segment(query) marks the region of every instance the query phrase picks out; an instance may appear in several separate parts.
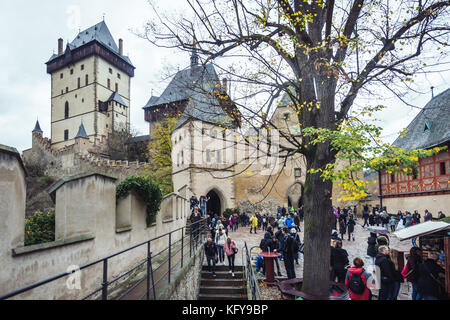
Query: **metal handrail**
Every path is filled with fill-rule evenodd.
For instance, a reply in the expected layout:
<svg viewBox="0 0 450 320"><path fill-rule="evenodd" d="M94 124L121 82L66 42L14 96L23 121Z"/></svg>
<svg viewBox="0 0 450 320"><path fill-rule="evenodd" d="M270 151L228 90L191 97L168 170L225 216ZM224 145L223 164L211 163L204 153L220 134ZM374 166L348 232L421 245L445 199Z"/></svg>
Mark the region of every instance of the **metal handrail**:
<svg viewBox="0 0 450 320"><path fill-rule="evenodd" d="M206 229L206 218L189 225L190 229L189 236L185 232L186 226L174 230L170 232L140 243L128 248L112 254L79 267L80 271L100 263L103 263L103 274L101 287L96 289L85 296L83 299L86 299L101 291L103 300L108 300L108 288L110 284L114 283L118 280L146 263L147 265L147 275L143 279L147 279L147 289L146 294L148 299L150 298L149 293L153 290L153 298L156 299L155 284L153 277L155 271L152 266L152 258L159 255L167 250L169 251L168 258L162 261L156 270L166 263L169 264L168 272L160 278L162 278L169 273L168 280L170 285L171 279L170 273L176 265L172 265L171 251L173 246L180 242L180 240L171 243L172 235L181 230L181 236L184 244L184 237L188 237L191 250L189 250L189 256L192 257L192 248L194 244L197 249L199 239ZM147 258L134 267L110 281L108 281L107 273L108 269L108 261L113 258L137 248L147 244ZM70 272L64 272L27 286L0 296L0 300L8 299L62 278L74 273L75 271ZM169 246L152 256L150 243L163 238L169 235ZM197 233L197 242L193 237L193 232ZM139 280L138 284L142 283L143 280ZM150 278L153 285L150 285ZM127 290L127 294L132 291ZM125 295L122 293L121 298ZM136 284L133 289L138 286ZM193 231L193 226L195 227Z"/></svg>
<svg viewBox="0 0 450 320"><path fill-rule="evenodd" d="M259 285L255 275L253 269L251 262L251 257L248 250L247 243L245 243L245 247L244 245L246 255L245 260L247 272L246 273L247 281L250 286L251 292L251 300L262 300Z"/></svg>

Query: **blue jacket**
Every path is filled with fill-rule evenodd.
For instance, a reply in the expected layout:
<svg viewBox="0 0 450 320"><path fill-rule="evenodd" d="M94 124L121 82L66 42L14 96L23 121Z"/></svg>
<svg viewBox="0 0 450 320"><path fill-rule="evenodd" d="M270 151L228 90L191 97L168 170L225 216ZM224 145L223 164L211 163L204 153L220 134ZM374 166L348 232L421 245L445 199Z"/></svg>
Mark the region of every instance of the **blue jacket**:
<svg viewBox="0 0 450 320"><path fill-rule="evenodd" d="M294 222L294 220L290 217L288 217L285 221L286 226L289 228L291 228Z"/></svg>

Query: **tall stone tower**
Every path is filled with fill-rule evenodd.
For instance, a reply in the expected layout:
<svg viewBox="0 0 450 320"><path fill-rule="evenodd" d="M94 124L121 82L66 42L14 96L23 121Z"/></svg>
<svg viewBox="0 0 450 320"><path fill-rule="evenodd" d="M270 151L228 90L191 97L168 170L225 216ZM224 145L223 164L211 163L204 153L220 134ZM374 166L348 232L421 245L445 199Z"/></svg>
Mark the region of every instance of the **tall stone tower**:
<svg viewBox="0 0 450 320"><path fill-rule="evenodd" d="M62 39L58 39L58 53L53 55L47 63L47 73L51 75L51 138L52 148L57 149L74 144L77 133L82 122L90 143L103 144L113 130L130 129L130 85L135 68L128 57L123 55L123 42L120 38L118 47L104 21L103 21L79 33L75 39L65 47Z"/></svg>

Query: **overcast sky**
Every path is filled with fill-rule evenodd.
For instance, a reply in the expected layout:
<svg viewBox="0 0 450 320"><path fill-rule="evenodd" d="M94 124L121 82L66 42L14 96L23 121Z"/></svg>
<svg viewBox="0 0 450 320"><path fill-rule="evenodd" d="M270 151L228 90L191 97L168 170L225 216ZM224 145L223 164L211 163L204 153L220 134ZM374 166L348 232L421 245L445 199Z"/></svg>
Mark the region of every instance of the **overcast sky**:
<svg viewBox="0 0 450 320"><path fill-rule="evenodd" d="M167 82L161 82L164 67L169 65L183 68L189 65L189 54L166 49L156 48L146 41L137 37L129 29L141 29L150 15L151 10L146 0L111 1L103 0L42 0L38 1L22 0L7 1L2 0L0 6L0 144L11 146L21 151L31 147L31 132L38 117L44 136L50 137L50 76L46 72L46 63L57 48L57 39L61 37L65 42L74 40L80 29L86 29L102 20L103 17L117 43L119 38L124 39L124 51L130 58L136 68L136 74L131 83L131 125L143 135L148 133L148 125L144 120L144 113L142 108L150 97L153 89L155 95L161 94ZM378 115L385 130L384 134L389 141L393 141L400 130L409 124L420 110L408 107L392 98L383 102L391 107ZM409 102L422 107L431 99L430 86L435 86L435 95L449 88L450 72L446 71L416 78L416 83L419 83L422 94L413 93L406 98ZM158 5L180 11L185 4L183 0L157 1Z"/></svg>

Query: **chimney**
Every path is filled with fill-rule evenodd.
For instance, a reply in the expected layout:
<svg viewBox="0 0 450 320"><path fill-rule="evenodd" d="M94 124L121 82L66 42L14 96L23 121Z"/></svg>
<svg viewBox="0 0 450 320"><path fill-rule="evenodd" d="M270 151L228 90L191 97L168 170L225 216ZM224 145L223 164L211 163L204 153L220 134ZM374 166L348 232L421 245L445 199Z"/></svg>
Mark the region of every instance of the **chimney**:
<svg viewBox="0 0 450 320"><path fill-rule="evenodd" d="M58 40L58 56L61 56L63 53L63 40L64 39L60 38Z"/></svg>
<svg viewBox="0 0 450 320"><path fill-rule="evenodd" d="M226 78L224 78L223 81L223 89L225 93L228 93L228 82Z"/></svg>
<svg viewBox="0 0 450 320"><path fill-rule="evenodd" d="M123 55L123 40L121 39L119 39L119 53L122 57Z"/></svg>

